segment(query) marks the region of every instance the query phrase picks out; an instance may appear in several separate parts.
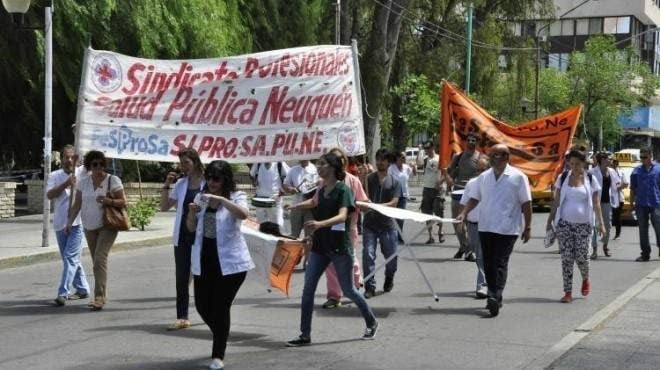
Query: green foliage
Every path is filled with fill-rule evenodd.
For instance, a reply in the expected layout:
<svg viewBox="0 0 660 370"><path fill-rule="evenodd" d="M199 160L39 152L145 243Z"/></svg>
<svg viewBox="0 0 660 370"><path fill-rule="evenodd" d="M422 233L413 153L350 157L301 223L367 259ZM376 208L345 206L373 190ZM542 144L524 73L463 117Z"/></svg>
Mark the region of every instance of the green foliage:
<svg viewBox="0 0 660 370"><path fill-rule="evenodd" d="M128 212L131 223L133 227L138 227L142 231L144 231L146 226L148 226L151 222L158 210L158 199L150 197L148 198L144 198L140 200L135 204L128 207Z"/></svg>
<svg viewBox="0 0 660 370"><path fill-rule="evenodd" d="M390 90L390 93L398 96L402 103L401 113L401 117L405 124L407 133L406 142L414 135L420 133L425 132L431 137L435 135L437 131L440 109L440 104L438 93L440 90L440 85L431 81L424 75L409 74L403 78L402 82Z"/></svg>

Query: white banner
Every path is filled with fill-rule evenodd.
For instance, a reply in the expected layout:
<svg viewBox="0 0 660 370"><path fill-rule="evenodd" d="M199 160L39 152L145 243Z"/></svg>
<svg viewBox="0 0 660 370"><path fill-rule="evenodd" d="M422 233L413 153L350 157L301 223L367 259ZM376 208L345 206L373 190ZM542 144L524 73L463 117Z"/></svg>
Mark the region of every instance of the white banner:
<svg viewBox="0 0 660 370"><path fill-rule="evenodd" d="M406 220L410 220L424 223L428 221L432 221L444 223L457 223L456 219L448 218L441 218L433 215L392 207L367 202L357 201L356 205L369 208L391 218Z"/></svg>
<svg viewBox="0 0 660 370"><path fill-rule="evenodd" d="M340 147L350 155L364 154L365 149L357 64L351 46L325 45L273 51L225 58L190 60L154 60L135 58L108 51L86 49L78 106L76 137L78 150L82 153L93 149L103 151L107 157L176 162L178 150L188 147L196 148L203 162L220 159L235 163L249 163L279 160L315 159L332 147Z"/></svg>

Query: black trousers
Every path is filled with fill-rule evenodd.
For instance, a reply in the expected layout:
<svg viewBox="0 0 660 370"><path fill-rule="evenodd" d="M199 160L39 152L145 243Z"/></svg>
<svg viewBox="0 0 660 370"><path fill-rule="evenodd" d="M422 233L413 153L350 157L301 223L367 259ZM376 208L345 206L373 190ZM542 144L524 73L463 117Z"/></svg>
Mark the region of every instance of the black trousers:
<svg viewBox="0 0 660 370"><path fill-rule="evenodd" d="M488 293L489 297L497 299L498 303L502 301L502 293L505 287L507 278L509 257L513 250L514 243L519 236L505 235L488 232L479 232L480 241L483 253L483 261L485 277L488 287Z"/></svg>
<svg viewBox="0 0 660 370"><path fill-rule="evenodd" d="M188 243L179 243L179 245L174 247L175 265L176 289L176 303L177 319L188 319L189 299L189 288L191 268L191 252L192 246Z"/></svg>
<svg viewBox="0 0 660 370"><path fill-rule="evenodd" d="M618 207L616 208L612 208L612 224L615 228L615 235L616 237L620 236L621 230L621 215L623 204L620 203Z"/></svg>
<svg viewBox="0 0 660 370"><path fill-rule="evenodd" d="M243 272L229 275L223 275L220 266L215 239L204 238L201 256L201 275L194 277L194 294L196 309L204 321L212 331L213 339L212 358L224 359L230 327L230 309L236 295L246 276L247 272Z"/></svg>

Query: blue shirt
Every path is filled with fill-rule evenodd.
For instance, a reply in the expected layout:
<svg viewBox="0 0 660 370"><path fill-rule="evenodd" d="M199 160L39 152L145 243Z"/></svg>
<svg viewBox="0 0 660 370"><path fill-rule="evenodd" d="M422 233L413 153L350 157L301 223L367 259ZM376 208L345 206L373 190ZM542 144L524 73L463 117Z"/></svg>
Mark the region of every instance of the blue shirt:
<svg viewBox="0 0 660 370"><path fill-rule="evenodd" d="M635 195L635 206L651 207L654 208L660 207L660 165L653 162L647 171L643 165L635 168L632 173L630 181L631 189Z"/></svg>

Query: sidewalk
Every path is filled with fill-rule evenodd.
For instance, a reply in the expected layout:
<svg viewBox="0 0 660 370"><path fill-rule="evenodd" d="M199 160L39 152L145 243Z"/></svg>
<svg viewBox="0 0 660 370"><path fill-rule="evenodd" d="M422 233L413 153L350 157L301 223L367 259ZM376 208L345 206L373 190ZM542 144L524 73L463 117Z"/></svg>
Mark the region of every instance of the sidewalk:
<svg viewBox="0 0 660 370"><path fill-rule="evenodd" d="M659 268L628 290L636 292L618 312L612 315L605 321L595 328L583 339L575 345L549 368L558 369L657 369L660 364L660 321L658 321L658 312L660 312L660 269ZM616 299L610 306L618 304Z"/></svg>
<svg viewBox="0 0 660 370"><path fill-rule="evenodd" d="M59 251L52 224L49 230L49 246L45 248L41 246L42 240L42 214L37 214L0 220L0 268L15 267L37 262L59 258ZM149 226L143 232L135 229L125 232L120 232L113 247L113 251L144 246L159 245L170 243L175 211L157 213ZM83 247L87 248L86 242L83 237Z"/></svg>

